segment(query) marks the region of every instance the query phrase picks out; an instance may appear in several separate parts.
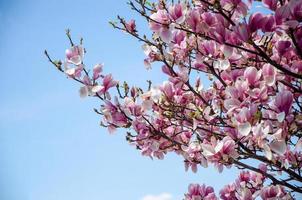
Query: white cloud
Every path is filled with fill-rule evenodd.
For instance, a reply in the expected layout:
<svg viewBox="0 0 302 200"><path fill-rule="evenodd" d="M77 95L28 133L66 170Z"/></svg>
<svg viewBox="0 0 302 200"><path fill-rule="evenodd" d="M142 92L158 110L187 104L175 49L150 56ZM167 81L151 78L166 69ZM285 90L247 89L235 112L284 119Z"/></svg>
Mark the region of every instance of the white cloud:
<svg viewBox="0 0 302 200"><path fill-rule="evenodd" d="M172 195L168 193L161 193L163 194L155 195L148 195L144 196L141 200L172 200Z"/></svg>

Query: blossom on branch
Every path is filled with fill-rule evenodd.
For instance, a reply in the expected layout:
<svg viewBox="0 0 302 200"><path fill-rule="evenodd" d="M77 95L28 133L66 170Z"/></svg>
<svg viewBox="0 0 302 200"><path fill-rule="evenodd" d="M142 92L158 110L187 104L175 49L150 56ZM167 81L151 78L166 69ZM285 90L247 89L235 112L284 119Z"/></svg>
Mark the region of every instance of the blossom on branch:
<svg viewBox="0 0 302 200"><path fill-rule="evenodd" d="M150 80L147 89L131 87L125 82L121 84L110 74L103 74L103 65L95 65L91 74L83 62L84 52L82 45L74 45L71 40L71 48L66 50L65 69L61 68L62 62L55 62L47 54L48 58L58 69L69 77L82 84L80 96L93 96L100 99L102 106L95 110L101 117L101 124L111 132L118 128L127 129L126 140L133 145L145 156L162 159L169 153L175 153L183 158L186 170L190 169L195 172L201 167L214 165L220 173L225 168L235 167L241 170L238 178L220 190L219 197L224 200L240 199L244 200L259 199L268 200L279 199L286 200L295 198L295 194L302 193L302 178L301 174L302 160L302 9L302 0L262 0L262 8L254 13L256 1L230 0L213 1L197 0L177 2L161 0L157 3L136 0L128 4L146 20L152 34L151 38L140 34L134 20L127 21L118 16L120 24L112 23L113 27L128 33L143 43L143 50L146 56L144 63L147 69L151 69L151 65L156 62L161 63L163 73L167 76L167 80L160 85L154 86ZM218 199L212 187L192 183L185 195L186 200ZM211 82L209 87L202 86L205 81ZM201 79L208 76L208 80Z"/></svg>

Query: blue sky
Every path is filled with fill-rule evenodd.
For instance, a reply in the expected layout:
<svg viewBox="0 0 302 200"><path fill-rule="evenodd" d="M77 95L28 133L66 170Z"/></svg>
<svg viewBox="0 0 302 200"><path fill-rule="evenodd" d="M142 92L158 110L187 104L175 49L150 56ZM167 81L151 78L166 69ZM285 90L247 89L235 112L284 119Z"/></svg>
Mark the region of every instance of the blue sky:
<svg viewBox="0 0 302 200"><path fill-rule="evenodd" d="M160 75L160 69L155 67L150 71L145 70L143 64L144 55L141 50L141 44L127 35L112 29L107 23L118 14L129 19L133 17L138 18L128 7L125 0L112 1L96 0L0 0L0 43L1 75L0 84L1 90L0 111L0 200L101 200L105 199L116 200L122 199L131 200L154 200L151 195L161 195L161 199L170 200L180 199L186 190L189 183L205 183L218 189L235 178L235 172L227 169L223 174L219 174L213 168L205 169L200 168L198 173L185 172L182 160L174 155L168 155L164 161L152 160L143 156L125 141L123 131L119 131L113 136L108 134L105 129L98 126L100 119L91 109L99 106L99 102L94 99L81 99L78 94L79 85L67 79L49 64L43 54L44 49L48 50L51 55L56 58L64 58L64 51L69 45L64 33L65 28L70 28L75 39L84 38L84 44L88 52L85 61L87 65L92 66L100 61L105 63L105 71L113 74L118 80L126 80L130 83L143 86L146 79L151 79L158 84L166 78ZM138 26L145 31L145 25L138 19Z"/></svg>

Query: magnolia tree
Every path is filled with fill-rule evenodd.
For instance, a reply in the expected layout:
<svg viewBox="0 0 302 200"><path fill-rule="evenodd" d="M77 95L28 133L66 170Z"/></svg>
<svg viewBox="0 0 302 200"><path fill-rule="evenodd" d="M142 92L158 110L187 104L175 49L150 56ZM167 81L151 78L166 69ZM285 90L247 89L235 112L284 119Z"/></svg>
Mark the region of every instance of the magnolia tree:
<svg viewBox="0 0 302 200"><path fill-rule="evenodd" d="M198 168L213 165L221 172L225 168L236 167L241 171L237 179L217 192L210 186L195 184L189 185L188 191L184 196L185 200L238 199L242 200L261 199L267 200L280 199L284 200L293 199L302 192L302 67L302 0L263 0L262 2L237 0L206 0L149 2L145 0L135 0L128 5L145 19L153 36L148 37L138 31L134 20L126 20L118 15L118 22L111 23L113 27L127 33L143 43L143 50L146 55L144 63L148 69L155 62L162 64L162 71L168 79L160 85L154 86L149 80L149 87L145 90L139 87L129 86L125 81L122 85L109 74L103 74L103 64L96 64L90 71L83 61L85 50L81 42L75 45L68 30L67 33L71 46L66 52L64 61L54 60L45 52L50 62L60 71L72 79L82 84L80 91L80 97L90 96L98 98L102 103L99 109L94 110L102 117L101 124L111 133L120 128L125 130L127 141L135 146L143 155L163 159L168 152L175 153L183 158L186 170L196 172ZM201 77L211 84L208 88L203 87Z"/></svg>

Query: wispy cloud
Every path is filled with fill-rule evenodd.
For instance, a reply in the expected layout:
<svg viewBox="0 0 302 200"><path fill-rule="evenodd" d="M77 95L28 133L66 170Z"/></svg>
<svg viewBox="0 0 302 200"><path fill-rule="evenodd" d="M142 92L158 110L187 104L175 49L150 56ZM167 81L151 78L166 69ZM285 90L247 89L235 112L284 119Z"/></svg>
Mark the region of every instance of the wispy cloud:
<svg viewBox="0 0 302 200"><path fill-rule="evenodd" d="M155 195L148 195L144 196L141 200L172 200L172 195L168 193L161 193L163 194Z"/></svg>

